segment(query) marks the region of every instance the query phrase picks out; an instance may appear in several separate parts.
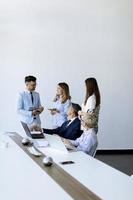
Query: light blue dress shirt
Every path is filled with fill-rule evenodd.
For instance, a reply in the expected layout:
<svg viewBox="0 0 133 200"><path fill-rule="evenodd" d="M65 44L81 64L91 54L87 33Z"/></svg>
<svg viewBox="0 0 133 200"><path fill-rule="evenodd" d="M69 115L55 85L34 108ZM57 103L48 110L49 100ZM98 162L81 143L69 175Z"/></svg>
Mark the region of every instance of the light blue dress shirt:
<svg viewBox="0 0 133 200"><path fill-rule="evenodd" d="M53 115L52 116L52 124L53 128L55 128L60 127L66 120L67 122L67 112L68 108L71 104L71 101L68 99L65 103L61 103L60 97L56 102L53 103L53 108L57 108L55 109L59 110L59 113L57 113Z"/></svg>
<svg viewBox="0 0 133 200"><path fill-rule="evenodd" d="M91 129L85 130L84 131L80 137L75 140L70 140L70 141L72 144L73 145L77 147L77 150L82 151L92 156L93 156L94 153L98 144L97 138L97 134L96 136L94 128L89 128Z"/></svg>
<svg viewBox="0 0 133 200"><path fill-rule="evenodd" d="M39 108L41 105L39 93L38 93L34 91L32 92L34 100L33 104L32 102L31 95L29 91L22 91L24 92L20 92L18 96L17 103L17 112L20 116L20 120L28 124L29 125L34 124L32 123L40 125L41 123L39 115L34 116L32 115L32 111L30 111L30 108L35 107L35 108Z"/></svg>

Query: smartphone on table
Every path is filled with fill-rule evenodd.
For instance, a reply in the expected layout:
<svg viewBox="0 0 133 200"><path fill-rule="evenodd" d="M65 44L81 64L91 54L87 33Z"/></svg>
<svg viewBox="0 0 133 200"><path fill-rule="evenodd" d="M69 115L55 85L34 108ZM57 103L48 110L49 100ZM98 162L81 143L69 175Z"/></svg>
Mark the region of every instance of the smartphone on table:
<svg viewBox="0 0 133 200"><path fill-rule="evenodd" d="M58 163L61 163L59 164L65 165L70 164L74 164L74 161L63 161Z"/></svg>

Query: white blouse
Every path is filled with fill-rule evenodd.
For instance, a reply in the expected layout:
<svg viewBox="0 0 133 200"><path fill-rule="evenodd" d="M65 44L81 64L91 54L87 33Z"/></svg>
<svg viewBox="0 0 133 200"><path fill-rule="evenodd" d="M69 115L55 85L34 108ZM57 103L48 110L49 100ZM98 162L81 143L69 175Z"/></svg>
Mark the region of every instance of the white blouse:
<svg viewBox="0 0 133 200"><path fill-rule="evenodd" d="M92 112L96 107L96 98L95 94L91 95L87 100L87 101L85 105L83 103L82 106L82 111L85 112L89 112L87 111Z"/></svg>

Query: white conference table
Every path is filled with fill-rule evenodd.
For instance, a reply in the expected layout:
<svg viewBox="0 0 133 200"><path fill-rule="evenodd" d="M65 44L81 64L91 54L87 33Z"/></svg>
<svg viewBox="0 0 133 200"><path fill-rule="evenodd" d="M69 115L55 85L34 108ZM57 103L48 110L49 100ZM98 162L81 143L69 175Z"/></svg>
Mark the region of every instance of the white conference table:
<svg viewBox="0 0 133 200"><path fill-rule="evenodd" d="M16 144L14 143L12 139L6 136L1 136L0 139L0 199L3 200L38 200L47 199L51 200L55 199L62 200L71 200L72 198L48 175Z"/></svg>
<svg viewBox="0 0 133 200"><path fill-rule="evenodd" d="M6 137L9 143L9 147L4 147L3 150L0 150L0 159L2 164L0 167L0 189L2 188L2 195L7 198L1 198L2 200L6 200L10 199L15 200L20 200L25 198L23 194L27 195L26 199L30 199L31 195L30 189L32 190L33 194L32 193L33 198L31 198L33 200L37 198L42 197L42 193L48 197L50 194L49 199L53 199L53 193L55 198L55 199L59 199L68 200L72 198L56 183L44 172L38 167L36 163L28 157L25 152L18 147L10 138ZM127 175L111 167L96 159L89 156L82 152L76 152L66 153L55 150L51 148L38 148L46 155L52 156L56 164L77 180L83 185L99 197L104 200L133 200L133 179ZM74 164L66 165L62 165L58 162L69 160L76 162ZM12 195L15 198L8 198ZM52 187L52 194L50 192ZM40 189L40 184L41 186L41 192Z"/></svg>
<svg viewBox="0 0 133 200"><path fill-rule="evenodd" d="M127 175L111 167L96 159L81 152L74 152L67 155L51 155L56 163L58 164L66 171L72 176L102 199L107 200L133 200L133 179ZM58 163L61 161L65 161L67 160L71 160L75 162L75 164L67 165L62 165ZM41 151L45 153L45 149Z"/></svg>
<svg viewBox="0 0 133 200"><path fill-rule="evenodd" d="M107 200L133 200L133 178L121 172L102 162L80 151L76 152L67 153L59 152L53 149L47 148L40 148L40 149L44 154L49 155L54 159L55 163L56 163L67 172L81 183L88 188L98 196L102 199ZM75 162L75 164L63 165L59 163L63 161L68 161L70 160Z"/></svg>

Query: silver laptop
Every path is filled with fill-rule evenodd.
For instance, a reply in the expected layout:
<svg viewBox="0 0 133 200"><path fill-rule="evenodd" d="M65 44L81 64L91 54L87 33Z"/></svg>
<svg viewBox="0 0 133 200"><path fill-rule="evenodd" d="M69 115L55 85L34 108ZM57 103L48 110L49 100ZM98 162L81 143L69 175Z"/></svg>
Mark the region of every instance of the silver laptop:
<svg viewBox="0 0 133 200"><path fill-rule="evenodd" d="M44 138L44 137L43 133L39 132L40 133L35 132L31 132L27 124L21 121L22 127L23 127L25 132L27 136L32 138L33 139L39 139Z"/></svg>

